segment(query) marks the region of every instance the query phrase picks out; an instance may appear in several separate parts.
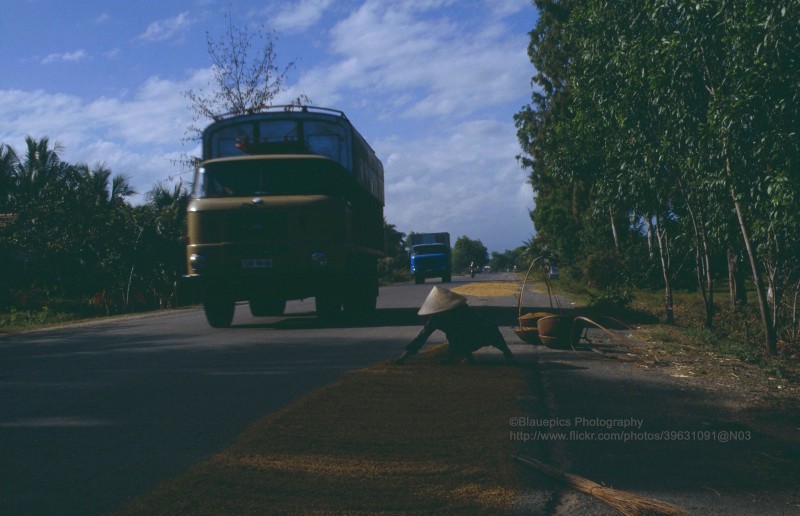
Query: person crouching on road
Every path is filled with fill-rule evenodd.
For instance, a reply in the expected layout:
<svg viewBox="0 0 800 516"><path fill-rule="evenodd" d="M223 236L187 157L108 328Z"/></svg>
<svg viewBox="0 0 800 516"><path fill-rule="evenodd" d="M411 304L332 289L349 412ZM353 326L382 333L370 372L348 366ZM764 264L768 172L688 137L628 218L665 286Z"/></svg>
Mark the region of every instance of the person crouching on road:
<svg viewBox="0 0 800 516"><path fill-rule="evenodd" d="M461 356L473 363L473 352L484 346L492 346L501 351L509 362L515 360L497 326L493 323L480 317L467 305L465 297L438 286L434 286L417 314L428 317L425 325L415 339L407 346L405 351L394 363L401 364L410 356L416 354L434 331L439 330L445 333L448 343L448 361L454 361Z"/></svg>

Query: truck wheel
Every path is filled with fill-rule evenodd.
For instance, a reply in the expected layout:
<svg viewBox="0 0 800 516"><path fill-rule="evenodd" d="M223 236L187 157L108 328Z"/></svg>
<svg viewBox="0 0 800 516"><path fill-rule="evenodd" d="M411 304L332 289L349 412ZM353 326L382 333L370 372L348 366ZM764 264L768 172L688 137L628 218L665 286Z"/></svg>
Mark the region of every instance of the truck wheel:
<svg viewBox="0 0 800 516"><path fill-rule="evenodd" d="M339 298L332 294L318 294L315 299L315 303L317 315L323 318L334 318L340 315L342 304Z"/></svg>
<svg viewBox="0 0 800 516"><path fill-rule="evenodd" d="M353 292L344 301L344 311L348 316L359 317L363 317L368 316L376 310L377 298L371 291L366 289Z"/></svg>
<svg viewBox="0 0 800 516"><path fill-rule="evenodd" d="M275 296L264 296L260 297L254 298L249 301L250 311L254 317L273 316L279 316L283 314L285 309L286 300Z"/></svg>
<svg viewBox="0 0 800 516"><path fill-rule="evenodd" d="M445 283L450 283L451 281L451 274L447 274L442 277L442 282Z"/></svg>
<svg viewBox="0 0 800 516"><path fill-rule="evenodd" d="M204 309L207 321L212 328L226 328L230 327L233 319L235 308L235 301L228 298L214 298L212 299L206 299L204 303Z"/></svg>
<svg viewBox="0 0 800 516"><path fill-rule="evenodd" d="M425 283L425 278L422 276L415 276L415 283L417 284L421 284Z"/></svg>

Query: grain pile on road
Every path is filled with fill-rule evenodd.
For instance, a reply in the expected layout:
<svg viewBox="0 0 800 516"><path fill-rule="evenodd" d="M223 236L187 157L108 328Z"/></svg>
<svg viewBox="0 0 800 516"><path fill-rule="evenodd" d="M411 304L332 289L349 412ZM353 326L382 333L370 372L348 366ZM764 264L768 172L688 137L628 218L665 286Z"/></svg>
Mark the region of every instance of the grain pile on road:
<svg viewBox="0 0 800 516"><path fill-rule="evenodd" d="M310 394L252 426L233 445L134 502L121 512L125 514L260 514L267 512L403 512L504 513L510 510L522 488L515 473L507 427L508 418L518 411L516 398L524 387L523 372L518 368L487 364L478 367L466 365L443 366L439 363L442 347L416 357L413 364L401 367L386 363L349 373L340 382Z"/></svg>
<svg viewBox="0 0 800 516"><path fill-rule="evenodd" d="M451 289L451 291L459 294L468 296L485 297L517 296L519 294L520 284L516 282L507 282L496 281L494 282L481 282L471 283Z"/></svg>

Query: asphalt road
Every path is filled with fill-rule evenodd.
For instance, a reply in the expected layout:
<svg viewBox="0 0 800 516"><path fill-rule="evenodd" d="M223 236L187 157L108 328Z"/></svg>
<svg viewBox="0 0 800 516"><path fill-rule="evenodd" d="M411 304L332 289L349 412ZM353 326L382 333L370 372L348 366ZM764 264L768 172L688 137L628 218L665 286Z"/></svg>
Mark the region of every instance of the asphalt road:
<svg viewBox="0 0 800 516"><path fill-rule="evenodd" d="M290 403L295 398L337 380L344 372L397 356L422 327L416 311L436 281L421 285L405 284L382 288L376 317L363 326L325 326L313 315L313 300L289 303L285 317L252 318L246 304L238 306L232 329L209 329L199 308L120 318L0 337L0 515L87 515L108 513L219 450L255 420ZM504 425L520 453L611 487L676 504L694 514L796 514L800 503L796 465L800 455L797 415L760 411L744 404L732 393L705 389L690 379L673 378L636 363L609 359L586 348L562 351L521 344L511 330L516 318L516 297L470 297L470 305L499 324L528 379L529 391L519 396L520 412ZM520 514L614 514L608 506L531 471L529 488L520 503ZM470 281L505 280L512 276L490 275L454 278L453 288ZM526 293L526 307L546 306L543 298ZM661 441L644 440L654 435L667 436ZM431 343L444 341L440 334L433 335Z"/></svg>
<svg viewBox="0 0 800 516"><path fill-rule="evenodd" d="M313 299L288 303L286 316L278 318L251 318L246 304L239 305L231 329L211 329L206 323L201 309L189 309L113 319L53 329L0 336L0 514L16 515L29 514L89 515L109 512L225 446L250 423L316 388L329 384L349 370L396 357L421 328L416 311L437 279L422 285L405 284L381 288L377 316L365 326L325 326L313 315ZM500 323L514 324L515 298L471 298L472 306L483 306ZM502 275L480 275L476 280L511 279ZM471 279L455 278L452 287Z"/></svg>

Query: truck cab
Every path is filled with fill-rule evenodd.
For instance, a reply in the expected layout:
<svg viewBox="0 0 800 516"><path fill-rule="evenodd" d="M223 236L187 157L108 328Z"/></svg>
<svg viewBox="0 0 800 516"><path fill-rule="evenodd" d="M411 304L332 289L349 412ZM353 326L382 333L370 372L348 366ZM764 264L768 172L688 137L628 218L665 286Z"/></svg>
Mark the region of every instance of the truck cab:
<svg viewBox="0 0 800 516"><path fill-rule="evenodd" d="M419 234L413 233L409 236L411 240L410 251L410 271L417 285L425 282L426 278L441 278L442 282L447 283L451 281L451 251L449 243L449 233L429 233Z"/></svg>

